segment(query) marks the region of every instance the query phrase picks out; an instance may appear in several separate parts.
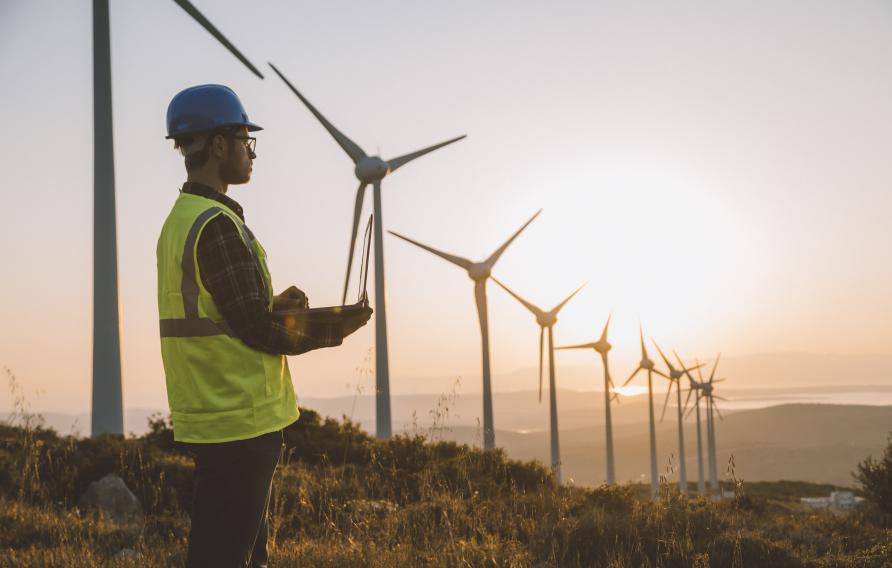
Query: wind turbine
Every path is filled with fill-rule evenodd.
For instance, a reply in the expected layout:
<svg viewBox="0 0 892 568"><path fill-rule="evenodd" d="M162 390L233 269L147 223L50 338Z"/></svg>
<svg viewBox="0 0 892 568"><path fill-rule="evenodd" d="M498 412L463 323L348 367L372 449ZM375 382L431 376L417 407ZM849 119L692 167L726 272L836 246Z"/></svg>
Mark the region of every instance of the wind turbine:
<svg viewBox="0 0 892 568"><path fill-rule="evenodd" d="M496 283L533 313L540 328L539 347L539 399L541 403L542 395L543 346L545 331L548 331L549 370L550 408L551 467L556 480L560 485L561 481L561 467L557 411L553 335L553 328L557 321L557 316L561 309L586 285L584 284L578 288L551 310L546 312L519 296L494 277L491 277Z"/></svg>
<svg viewBox="0 0 892 568"><path fill-rule="evenodd" d="M655 373L668 379L670 378L656 368L653 360L649 359L643 333L643 328L640 324L640 336L641 358L639 365L622 386L628 385L641 370L647 371L648 383L649 423L650 445L651 479L651 495L652 499L656 499L659 493L659 483L657 471L656 443L654 409L653 401L652 374Z"/></svg>
<svg viewBox="0 0 892 568"><path fill-rule="evenodd" d="M495 442L491 382L489 348L488 315L486 289L486 282L499 258L518 235L542 212L541 208L502 245L486 259L480 262L476 262L440 251L392 231L387 232L432 253L466 270L469 276L475 283L474 287L482 342L483 403L484 449L491 449L495 447Z"/></svg>
<svg viewBox="0 0 892 568"><path fill-rule="evenodd" d="M607 337L611 316L610 315L597 342L569 346L557 347L556 350L575 349L593 349L600 354L604 371L604 386L606 433L607 477L607 483L611 485L615 483L614 454L612 432L611 407L611 400L617 396L613 391L614 387L609 371L608 360L608 353L613 346L607 341Z"/></svg>
<svg viewBox="0 0 892 568"><path fill-rule="evenodd" d="M705 483L703 462L701 420L700 409L699 405L701 397L701 391L703 384L702 374L699 368L697 369L699 381L695 380L689 372L685 373L689 380L689 386L688 395L685 401L685 418L692 412L696 411L697 452L698 476L698 494L701 496L705 495ZM694 406L687 412L687 407L692 393L695 393L695 399ZM679 363L683 365L683 363L679 358Z"/></svg>
<svg viewBox="0 0 892 568"><path fill-rule="evenodd" d="M109 8L109 0L93 0L93 100L94 122L94 241L93 245L94 277L91 435L96 436L102 433L124 434L120 346L119 303L117 272L117 255L113 129ZM257 69L187 0L173 0L210 33L257 76L263 78Z"/></svg>
<svg viewBox="0 0 892 568"><path fill-rule="evenodd" d="M390 438L392 434L390 399L385 296L383 240L381 206L381 182L384 177L415 159L466 137L466 134L426 148L385 161L378 156L368 156L361 148L332 125L289 81L273 64L268 64L317 119L347 154L355 164L354 173L360 182L356 194L345 281L342 302L345 303L350 276L355 245L365 191L368 184L373 184L375 282L376 378L376 434L378 438Z"/></svg>
<svg viewBox="0 0 892 568"><path fill-rule="evenodd" d="M698 367L688 369L684 368L676 369L662 351L658 344L654 340L654 344L657 348L662 358L669 370L669 385L661 416L661 422L663 420L673 385L676 387L677 399L678 438L679 440L679 484L680 490L683 495L687 495L687 483L685 457L682 404L681 405L680 379L686 372Z"/></svg>
<svg viewBox="0 0 892 568"><path fill-rule="evenodd" d="M717 413L720 419L723 420L721 413L715 403L715 399L727 400L714 394L714 383L723 381L726 379L715 379L715 373L722 353L719 353L714 364L709 380L702 384L703 395L706 399L707 403L707 430L708 460L710 483L710 491L718 491L719 498L721 498L721 492L718 484L716 448L714 421L714 413Z"/></svg>

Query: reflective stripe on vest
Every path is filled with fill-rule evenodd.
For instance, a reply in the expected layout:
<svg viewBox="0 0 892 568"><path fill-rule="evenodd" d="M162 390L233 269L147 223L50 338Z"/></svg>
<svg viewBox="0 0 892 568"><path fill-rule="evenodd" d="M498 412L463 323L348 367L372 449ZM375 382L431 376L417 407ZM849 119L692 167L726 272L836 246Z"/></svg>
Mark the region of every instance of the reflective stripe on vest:
<svg viewBox="0 0 892 568"><path fill-rule="evenodd" d="M205 337L224 334L230 337L235 337L229 326L226 322L215 322L208 318L196 318L186 319L164 319L160 320L160 337Z"/></svg>

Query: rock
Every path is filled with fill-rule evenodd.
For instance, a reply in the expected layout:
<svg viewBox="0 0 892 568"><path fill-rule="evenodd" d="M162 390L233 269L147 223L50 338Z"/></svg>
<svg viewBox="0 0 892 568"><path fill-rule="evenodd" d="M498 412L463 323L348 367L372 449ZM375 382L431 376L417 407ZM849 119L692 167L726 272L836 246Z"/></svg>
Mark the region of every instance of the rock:
<svg viewBox="0 0 892 568"><path fill-rule="evenodd" d="M78 504L82 510L105 515L118 522L133 520L142 516L143 510L139 501L136 497L127 487L121 478L113 474L109 474L99 480L92 483L80 498Z"/></svg>

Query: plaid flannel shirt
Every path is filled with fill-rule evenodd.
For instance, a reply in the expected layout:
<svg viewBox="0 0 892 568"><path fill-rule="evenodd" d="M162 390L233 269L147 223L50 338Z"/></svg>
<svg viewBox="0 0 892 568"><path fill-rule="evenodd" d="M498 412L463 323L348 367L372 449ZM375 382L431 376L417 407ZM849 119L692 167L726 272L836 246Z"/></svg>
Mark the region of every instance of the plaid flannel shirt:
<svg viewBox="0 0 892 568"><path fill-rule="evenodd" d="M204 227L197 244L197 259L202 282L211 295L222 316L237 337L250 347L271 354L297 355L317 348L341 345L342 338L339 326L330 324L307 325L290 317L279 316L268 310L267 292L261 271L252 253L245 244L232 220L224 215L218 215ZM187 182L182 187L183 192L201 196L220 202L233 211L244 221L243 209L237 202L205 185Z"/></svg>

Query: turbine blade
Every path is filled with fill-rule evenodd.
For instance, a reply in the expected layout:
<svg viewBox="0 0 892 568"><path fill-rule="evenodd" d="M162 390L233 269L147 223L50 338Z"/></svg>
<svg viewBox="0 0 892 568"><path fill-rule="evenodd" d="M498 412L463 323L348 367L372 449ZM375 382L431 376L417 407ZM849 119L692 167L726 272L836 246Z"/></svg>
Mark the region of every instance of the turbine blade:
<svg viewBox="0 0 892 568"><path fill-rule="evenodd" d="M725 378L719 378L721 379L716 379L710 383L715 383L722 382L728 380Z"/></svg>
<svg viewBox="0 0 892 568"><path fill-rule="evenodd" d="M719 353L714 364L712 372L710 376L709 382L712 383L714 378L717 366L721 357L721 353Z"/></svg>
<svg viewBox="0 0 892 568"><path fill-rule="evenodd" d="M387 231L391 234L438 256L466 270L470 269L473 264L470 260L443 252L423 244L393 231Z"/></svg>
<svg viewBox="0 0 892 568"><path fill-rule="evenodd" d="M713 400L712 405L712 407L716 412L721 420L723 421L723 416L721 412L715 402Z"/></svg>
<svg viewBox="0 0 892 568"><path fill-rule="evenodd" d="M695 363L698 365L697 369L699 382L702 383L704 382L703 376L700 367L700 363L698 359L695 359Z"/></svg>
<svg viewBox="0 0 892 568"><path fill-rule="evenodd" d="M686 367L683 361L677 353L677 351L673 350L673 353L678 361L684 374L688 376L689 380L693 381L694 380L689 371L697 370L703 365L699 364L693 367Z"/></svg>
<svg viewBox="0 0 892 568"><path fill-rule="evenodd" d="M500 257L508 247L516 238L542 211L541 208L502 245L485 261L491 270Z"/></svg>
<svg viewBox="0 0 892 568"><path fill-rule="evenodd" d="M347 294L352 267L352 259L354 254L355 246L363 203L366 184L360 183L356 194L353 219L351 236L349 248L346 274L342 299L342 304L346 303Z"/></svg>
<svg viewBox="0 0 892 568"><path fill-rule="evenodd" d="M364 151L355 143L342 133L323 116L289 81L272 63L268 63L274 71L285 83L290 89L304 104L348 155L355 164L362 159L367 157Z"/></svg>
<svg viewBox="0 0 892 568"><path fill-rule="evenodd" d="M688 394L685 400L685 402L683 408L683 412L687 409L690 399L691 395L694 391L694 388L690 388L689 390L688 388Z"/></svg>
<svg viewBox="0 0 892 568"><path fill-rule="evenodd" d="M557 314L587 283L584 283L573 292L552 310L552 313Z"/></svg>
<svg viewBox="0 0 892 568"><path fill-rule="evenodd" d="M390 172L394 172L399 168L409 162L419 157L445 146L460 140L467 136L463 135L428 147L393 159L387 160L388 167Z"/></svg>
<svg viewBox="0 0 892 568"><path fill-rule="evenodd" d="M669 399L674 381L671 381L667 390L667 394L664 403L661 414L660 422L662 423L664 419Z"/></svg>
<svg viewBox="0 0 892 568"><path fill-rule="evenodd" d="M653 371L652 372L667 379L670 379L671 381L671 377L662 372L655 368L651 370Z"/></svg>
<svg viewBox="0 0 892 568"><path fill-rule="evenodd" d="M671 363L664 353L663 352L657 343L652 338L652 341L657 348L659 353L667 366L670 370L671 371L674 369Z"/></svg>
<svg viewBox="0 0 892 568"><path fill-rule="evenodd" d="M672 350L673 354L678 362L679 362L680 366L683 371L686 371L684 362L682 360L678 354L676 350Z"/></svg>
<svg viewBox="0 0 892 568"><path fill-rule="evenodd" d="M628 385L633 379L637 374L637 373L643 369L639 366L629 377L623 384L622 387L624 387Z"/></svg>
<svg viewBox="0 0 892 568"><path fill-rule="evenodd" d="M600 339L600 341L606 341L607 339L608 330L612 316L612 312L608 315L608 319L603 329Z"/></svg>
<svg viewBox="0 0 892 568"><path fill-rule="evenodd" d="M544 336L545 328L540 326L539 351L539 402L541 403L542 399L543 381L543 363L544 341Z"/></svg>
<svg viewBox="0 0 892 568"><path fill-rule="evenodd" d="M485 285L487 280L483 279L475 282L475 299L477 307L479 323L481 330L481 337L488 337L488 323L487 302Z"/></svg>
<svg viewBox="0 0 892 568"><path fill-rule="evenodd" d="M689 409L688 408L684 414L684 418L685 420L690 417L690 416L696 409L696 404Z"/></svg>
<svg viewBox="0 0 892 568"><path fill-rule="evenodd" d="M713 395L712 398L724 401L727 401L728 399L724 397L716 395Z"/></svg>
<svg viewBox="0 0 892 568"><path fill-rule="evenodd" d="M491 277L496 283L512 296L521 303L538 318L545 314L542 310L521 297L517 294L512 291L506 286L497 279L495 277Z"/></svg>
<svg viewBox="0 0 892 568"><path fill-rule="evenodd" d="M264 78L257 68L200 12L196 9L192 3L187 0L174 0L179 6L203 27L258 77L262 79Z"/></svg>
<svg viewBox="0 0 892 568"><path fill-rule="evenodd" d="M646 346L643 333L643 327L640 321L639 323L640 339L640 344L642 355L642 359L647 359L647 353Z"/></svg>
<svg viewBox="0 0 892 568"><path fill-rule="evenodd" d="M584 343L586 344L581 344L566 346L555 347L554 349L557 350L576 349L580 349L587 348L594 349L596 343Z"/></svg>

